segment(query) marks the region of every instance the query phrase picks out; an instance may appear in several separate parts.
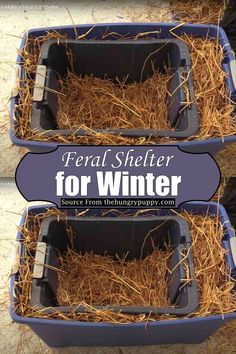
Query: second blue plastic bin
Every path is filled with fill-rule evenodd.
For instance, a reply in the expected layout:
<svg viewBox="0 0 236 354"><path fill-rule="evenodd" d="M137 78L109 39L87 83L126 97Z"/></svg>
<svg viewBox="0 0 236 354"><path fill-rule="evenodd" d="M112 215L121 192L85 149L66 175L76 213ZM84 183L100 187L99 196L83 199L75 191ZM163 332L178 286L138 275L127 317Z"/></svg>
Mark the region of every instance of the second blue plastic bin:
<svg viewBox="0 0 236 354"><path fill-rule="evenodd" d="M27 325L45 342L50 346L54 347L77 346L123 346L136 345L159 344L190 343L198 343L203 341L213 334L215 331L232 319L236 319L236 312L223 315L212 315L200 318L189 318L173 320L164 320L146 323L115 324L73 321L32 318L19 316L14 309L14 287L17 277L12 274L10 287L11 301L11 306L10 310L12 319L18 323ZM183 204L179 211L186 210L195 214L201 214L205 215L207 212L212 215L219 216L221 222L224 226L224 236L222 240L222 245L228 250L227 261L230 271L234 272L236 268L235 261L233 257L234 250L231 249L235 236L226 212L224 208L216 203L194 202ZM45 212L48 207L54 207L47 205L29 207L29 213L36 214ZM101 210L94 210L89 211L86 215L89 216L100 215ZM169 210L164 209L160 211L160 215L169 215L173 213ZM25 222L26 210L21 219L21 225ZM17 237L18 240L23 239L19 231ZM158 214L158 211L152 211L153 215Z"/></svg>

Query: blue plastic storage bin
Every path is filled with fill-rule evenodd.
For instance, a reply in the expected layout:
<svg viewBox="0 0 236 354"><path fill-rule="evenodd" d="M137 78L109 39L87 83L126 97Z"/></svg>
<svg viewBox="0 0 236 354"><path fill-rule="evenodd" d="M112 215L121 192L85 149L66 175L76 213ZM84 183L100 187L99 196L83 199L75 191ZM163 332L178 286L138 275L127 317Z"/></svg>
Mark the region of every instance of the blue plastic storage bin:
<svg viewBox="0 0 236 354"><path fill-rule="evenodd" d="M173 320L164 320L147 323L111 324L103 323L57 320L32 318L19 316L14 309L14 286L16 279L16 275L12 275L10 281L10 292L11 300L10 313L13 320L18 323L28 325L44 342L53 347L78 346L109 346L161 344L188 343L198 343L203 341L230 320L236 319L236 312L225 314L224 318L220 315L215 315L199 318L189 318ZM196 214L205 214L208 212L213 215L219 215L221 222L224 226L224 236L222 242L223 246L228 250L227 261L231 272L235 272L236 266L233 256L235 249L231 249L236 237L224 207L213 202L209 203L203 202L190 202L182 205L178 211L185 210L190 211ZM30 206L28 212L34 214L45 212L47 208L55 208L51 205ZM159 212L153 211L153 215L172 215L173 211L164 209ZM101 215L101 210L91 209L86 216ZM20 224L24 223L27 211L25 211L22 217ZM19 241L22 237L19 231L16 237ZM69 210L68 212L73 214L73 211Z"/></svg>
<svg viewBox="0 0 236 354"><path fill-rule="evenodd" d="M163 39L176 37L169 31L179 25L176 23L116 23L111 24L89 24L76 26L77 32L81 35L86 33L93 27L87 36L88 39L97 38L101 38L102 34L110 32L117 32L124 35L136 36L138 33L149 32L160 32L158 33L150 33L150 37ZM174 30L174 33L179 36L185 33L197 37L219 38L219 42L224 49L225 57L222 65L224 69L229 75L226 79L227 83L232 99L236 99L236 84L233 79L234 77L231 72L231 64L235 59L235 57L227 37L223 29L213 25L204 25L186 24ZM186 151L191 152L208 152L213 155L230 143L236 142L236 135L223 138L214 138L203 140L195 140L188 142L179 142L178 145ZM16 122L14 119L14 107L18 100L13 96L10 101L10 117L11 123L10 136L13 143L14 144L21 147L25 147L34 152L44 152L55 149L58 144L55 142L44 142L19 139L14 133L14 126ZM62 34L66 34L72 38L76 37L75 36L74 26L64 26L60 27L56 27L32 29L25 33L20 45L20 49L24 47L27 36L39 37L45 35L49 31L55 30ZM19 54L17 57L17 64L21 63L22 59Z"/></svg>

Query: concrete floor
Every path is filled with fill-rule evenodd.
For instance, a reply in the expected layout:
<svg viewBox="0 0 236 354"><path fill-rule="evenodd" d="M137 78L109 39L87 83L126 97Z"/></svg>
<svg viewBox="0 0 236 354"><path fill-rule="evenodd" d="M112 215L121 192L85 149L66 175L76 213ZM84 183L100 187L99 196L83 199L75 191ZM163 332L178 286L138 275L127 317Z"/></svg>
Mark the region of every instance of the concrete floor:
<svg viewBox="0 0 236 354"><path fill-rule="evenodd" d="M11 145L8 135L9 128L7 107L10 89L10 79L20 37L24 31L30 28L57 25L71 24L71 20L67 10L67 7L75 23L138 21L162 21L169 20L168 7L168 1L98 1L61 1L49 2L39 1L35 4L31 1L0 1L0 80L1 84L0 95L0 177L14 176L15 169L21 158L27 151ZM235 325L228 327L200 345L184 345L117 348L84 348L57 350L52 350L45 345L26 327L12 323L8 313L8 280L10 269L12 245L16 232L21 211L27 204L18 191L14 183L9 180L0 179L0 353L14 354L19 353L79 353L83 354L94 353L99 354L122 353L126 354L155 353L232 353L236 352L236 329ZM222 153L218 161L225 175L230 170L236 171L235 165L236 149L234 147Z"/></svg>

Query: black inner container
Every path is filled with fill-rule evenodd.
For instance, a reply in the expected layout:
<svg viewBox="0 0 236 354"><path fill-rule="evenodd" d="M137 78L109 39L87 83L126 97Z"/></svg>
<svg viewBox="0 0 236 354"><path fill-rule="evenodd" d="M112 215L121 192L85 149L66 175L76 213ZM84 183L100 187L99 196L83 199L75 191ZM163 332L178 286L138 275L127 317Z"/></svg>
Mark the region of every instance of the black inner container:
<svg viewBox="0 0 236 354"><path fill-rule="evenodd" d="M191 239L187 223L182 219L178 217L142 217L132 218L124 217L120 218L116 217L70 217L58 221L56 217L47 218L42 221L39 241L47 243L47 247L44 271L41 279L33 279L31 304L47 313L51 313L55 311L71 312L73 309L78 312L86 312L85 306L79 306L75 308L69 307L59 307L56 296L57 290L57 273L52 267L59 268L58 255L66 252L68 247L73 249L81 253L90 252L101 255L109 255L115 258L116 255L122 257L128 253L126 260L131 260L144 258L153 252L153 242L155 247L164 250L169 245L173 251L170 257L168 267L170 271L166 275L168 283L168 297L171 304L170 308L161 308L137 306L100 306L97 303L95 307L101 309L109 309L113 311L136 314L162 314L185 315L189 314L197 308L199 303L197 286L194 277L193 263L190 249ZM73 229L73 240L68 236L67 231L68 224ZM187 274L186 266L191 280L186 282ZM181 261L185 258L184 262Z"/></svg>
<svg viewBox="0 0 236 354"><path fill-rule="evenodd" d="M182 41L173 39L161 40L150 40L62 40L59 45L56 40L50 40L43 43L38 64L47 66L45 87L56 91L60 90L58 77L66 74L68 70L72 71L76 74L81 76L90 75L101 78L108 78L113 80L117 78L121 81L128 76L127 83L144 81L153 74L153 69L164 73L168 69L172 74L168 88L170 95L167 94L168 106L168 118L170 127L175 129L164 131L153 129L94 129L94 131L130 136L160 137L165 136L180 138L189 137L198 131L199 125L196 105L192 103L186 106L186 89L189 93L190 102L194 102L193 84L190 71L190 58L188 48ZM75 130L69 129L59 129L56 122L57 110L57 95L50 90L45 89L42 100L33 103L32 112L31 127L43 133L47 136L60 135L85 135L86 131L82 129ZM186 80L185 89L181 84Z"/></svg>

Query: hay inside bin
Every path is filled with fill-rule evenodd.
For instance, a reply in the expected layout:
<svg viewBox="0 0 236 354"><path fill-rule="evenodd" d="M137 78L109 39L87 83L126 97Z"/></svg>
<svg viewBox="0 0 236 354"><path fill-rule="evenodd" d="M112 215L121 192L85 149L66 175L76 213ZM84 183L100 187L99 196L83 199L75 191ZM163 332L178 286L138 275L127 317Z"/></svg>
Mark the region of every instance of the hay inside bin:
<svg viewBox="0 0 236 354"><path fill-rule="evenodd" d="M168 287L167 281L168 267L168 259L172 253L171 250L162 250L156 249L148 256L142 259L126 261L125 257L114 259L112 257L97 255L92 253L80 254L68 248L68 252L60 258L60 271L58 273L58 284L57 299L60 306L77 306L82 303L86 303L91 306L102 305L140 306L171 307L167 293Z"/></svg>
<svg viewBox="0 0 236 354"><path fill-rule="evenodd" d="M89 76L82 77L69 72L66 77L60 80L61 91L58 95L58 101L57 124L60 129L77 129L83 126L91 129L122 128L132 129L139 128L147 129L170 130L167 114L168 82L172 76L166 72L166 74L155 71L152 76L143 82L126 84L125 79L121 82L114 82L110 79L100 78Z"/></svg>

